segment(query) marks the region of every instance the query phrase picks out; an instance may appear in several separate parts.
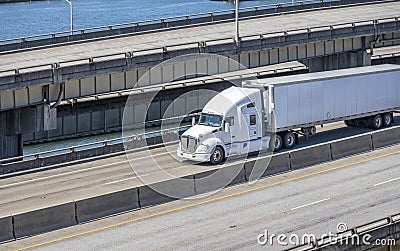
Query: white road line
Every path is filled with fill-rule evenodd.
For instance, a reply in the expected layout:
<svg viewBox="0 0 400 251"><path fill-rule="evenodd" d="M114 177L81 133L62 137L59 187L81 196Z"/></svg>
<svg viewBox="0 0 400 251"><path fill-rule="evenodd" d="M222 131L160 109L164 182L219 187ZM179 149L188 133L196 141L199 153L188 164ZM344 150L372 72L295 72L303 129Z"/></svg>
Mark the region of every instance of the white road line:
<svg viewBox="0 0 400 251"><path fill-rule="evenodd" d="M122 161L113 163L112 163L101 165L100 166L87 168L74 171L63 173L58 174L45 177L42 177L34 179L23 181L5 185L0 186L0 189L10 187L37 181L49 179L57 177L60 177L85 171L98 169L106 167L121 164L130 162L127 160ZM138 158L134 160L139 160L143 159L150 158L157 156L168 154L170 152L166 152L166 153L157 154L149 156Z"/></svg>
<svg viewBox="0 0 400 251"><path fill-rule="evenodd" d="M375 186L373 187L385 184L391 182L398 180L400 180L400 177L396 178L382 182L372 185Z"/></svg>
<svg viewBox="0 0 400 251"><path fill-rule="evenodd" d="M149 174L144 174L146 175L137 176L123 179L109 182L105 183L105 185L107 185L121 182L129 180L131 180L141 177L147 176Z"/></svg>
<svg viewBox="0 0 400 251"><path fill-rule="evenodd" d="M132 177L124 179L114 181L105 183L105 185L107 185L121 182L134 179L138 178L137 175L136 177Z"/></svg>
<svg viewBox="0 0 400 251"><path fill-rule="evenodd" d="M330 200L332 198L327 198L325 199L324 199L310 203L296 207L295 207L290 210L295 210L303 208L309 206L313 205L326 201Z"/></svg>

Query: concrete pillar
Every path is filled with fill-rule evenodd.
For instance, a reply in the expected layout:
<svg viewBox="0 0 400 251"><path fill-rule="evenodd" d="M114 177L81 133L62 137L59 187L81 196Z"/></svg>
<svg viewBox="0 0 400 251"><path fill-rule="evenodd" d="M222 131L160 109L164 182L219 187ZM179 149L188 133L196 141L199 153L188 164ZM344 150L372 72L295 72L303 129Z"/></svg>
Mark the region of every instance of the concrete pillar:
<svg viewBox="0 0 400 251"><path fill-rule="evenodd" d="M51 108L47 105L41 105L34 107L29 107L0 112L0 159L15 157L23 155L23 145L22 134L27 133L38 132L56 129L56 110Z"/></svg>
<svg viewBox="0 0 400 251"><path fill-rule="evenodd" d="M333 55L326 56L314 58L303 60L302 64L303 63L309 67L309 71L312 72L324 71L341 69L357 67L366 66L371 65L371 56L365 51L359 51L357 52L350 52L340 53Z"/></svg>

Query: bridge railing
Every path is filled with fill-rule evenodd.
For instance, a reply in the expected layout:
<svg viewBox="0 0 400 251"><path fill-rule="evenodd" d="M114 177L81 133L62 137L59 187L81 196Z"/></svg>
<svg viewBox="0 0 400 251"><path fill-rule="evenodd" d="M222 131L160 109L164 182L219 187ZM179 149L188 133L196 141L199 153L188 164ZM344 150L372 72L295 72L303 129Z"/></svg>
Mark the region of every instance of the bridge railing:
<svg viewBox="0 0 400 251"><path fill-rule="evenodd" d="M199 19L203 19L206 22L220 21L222 16L230 15L235 16L235 9L229 9L203 13L184 15L138 21L115 24L100 26L69 31L56 32L52 33L20 37L21 38L13 38L0 40L0 45L5 45L15 43L19 43L23 44L30 41L48 39L53 39L61 37L67 38L65 42L73 41L72 36L81 36L88 33L96 33L106 31L110 31L118 29L129 28L147 27L151 29L158 27L168 28L172 22L180 21L183 24L196 24L195 20ZM343 0L303 0L301 1L287 2L240 8L239 13L247 13L247 15L251 15L255 16L262 14L262 10L275 9L292 6L301 6L309 4L319 4L335 2L343 2ZM203 20L200 20L202 24Z"/></svg>
<svg viewBox="0 0 400 251"><path fill-rule="evenodd" d="M118 53L107 54L88 58L83 58L63 61L40 65L24 67L15 69L3 70L0 71L0 78L2 77L16 75L33 71L54 70L64 67L74 66L72 65L90 64L118 59L122 59L129 60L135 57L161 53L167 53L176 50L195 48L201 49L209 46L220 45L228 43L235 44L232 37L227 37L222 38L196 42L180 43L161 47L146 49L129 51ZM264 33L242 36L240 41L254 41L277 37L287 37L291 35L304 34L308 34L309 37L313 37L313 33L326 32L333 34L340 33L340 29L346 29L351 28L351 34L364 26L376 26L387 23L395 23L394 25L400 29L400 16L380 19L365 20L354 22L348 22L331 25L310 27L283 31Z"/></svg>
<svg viewBox="0 0 400 251"><path fill-rule="evenodd" d="M6 164L10 164L22 162L28 162L34 160L43 159L60 155L65 155L71 153L84 151L94 149L104 148L118 144L123 144L128 142L139 141L143 141L148 140L152 138L169 134L178 134L184 131L191 126L182 126L178 127L169 128L142 133L133 134L128 136L121 137L100 141L68 147L52 150L46 151L20 156L4 159L0 159L0 165ZM185 118L188 116L182 116L180 117L169 118L171 119ZM197 116L199 114L191 114L189 117ZM124 149L120 149L121 152ZM149 144L150 146L154 144Z"/></svg>
<svg viewBox="0 0 400 251"><path fill-rule="evenodd" d="M339 233L335 236L327 234L325 237L317 240L309 240L311 241L286 250L298 251L297 250L307 251L314 250L321 250L325 248L335 250L339 250L343 248L347 250L366 250L372 247L376 247L374 241L378 240L399 239L400 231L400 213L373 221L366 224L351 228ZM371 238L364 238L362 237L368 234ZM362 240L367 241L371 244L361 242Z"/></svg>
<svg viewBox="0 0 400 251"><path fill-rule="evenodd" d="M372 58L375 59L390 58L396 57L400 57L400 52L394 52L390 53L386 53L377 55L373 55Z"/></svg>

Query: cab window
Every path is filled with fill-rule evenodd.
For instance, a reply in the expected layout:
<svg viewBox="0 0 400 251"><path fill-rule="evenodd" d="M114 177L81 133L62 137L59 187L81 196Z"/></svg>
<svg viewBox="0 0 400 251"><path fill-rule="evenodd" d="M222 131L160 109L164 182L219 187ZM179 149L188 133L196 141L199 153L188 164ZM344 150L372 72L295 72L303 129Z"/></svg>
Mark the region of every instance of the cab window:
<svg viewBox="0 0 400 251"><path fill-rule="evenodd" d="M250 115L250 125L256 125L256 115Z"/></svg>
<svg viewBox="0 0 400 251"><path fill-rule="evenodd" d="M228 117L225 118L226 122L230 125L228 126L233 126L234 124L234 117L232 116Z"/></svg>

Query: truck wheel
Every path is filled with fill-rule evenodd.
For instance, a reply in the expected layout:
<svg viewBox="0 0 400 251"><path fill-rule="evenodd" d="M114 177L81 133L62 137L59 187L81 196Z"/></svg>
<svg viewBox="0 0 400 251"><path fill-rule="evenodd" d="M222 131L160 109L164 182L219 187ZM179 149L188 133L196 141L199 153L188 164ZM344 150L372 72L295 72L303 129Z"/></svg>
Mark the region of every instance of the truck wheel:
<svg viewBox="0 0 400 251"><path fill-rule="evenodd" d="M315 126L311 126L313 127L310 127L310 135L312 135L312 136L316 134L317 132L317 130Z"/></svg>
<svg viewBox="0 0 400 251"><path fill-rule="evenodd" d="M385 113L383 116L383 126L385 127L389 127L392 125L393 119L391 118L393 118L391 113Z"/></svg>
<svg viewBox="0 0 400 251"><path fill-rule="evenodd" d="M210 162L215 165L215 164L219 164L223 161L225 156L224 155L224 151L221 146L216 146L210 158Z"/></svg>
<svg viewBox="0 0 400 251"><path fill-rule="evenodd" d="M277 152L281 150L282 148L282 137L278 134L275 135L274 144L274 151Z"/></svg>
<svg viewBox="0 0 400 251"><path fill-rule="evenodd" d="M283 137L283 146L287 149L289 149L293 148L294 145L296 141L296 137L293 132L288 131L290 132L286 132Z"/></svg>
<svg viewBox="0 0 400 251"><path fill-rule="evenodd" d="M378 129L382 128L383 124L383 120L382 116L378 114L378 115L373 116L370 118L370 122L369 123L372 129Z"/></svg>

